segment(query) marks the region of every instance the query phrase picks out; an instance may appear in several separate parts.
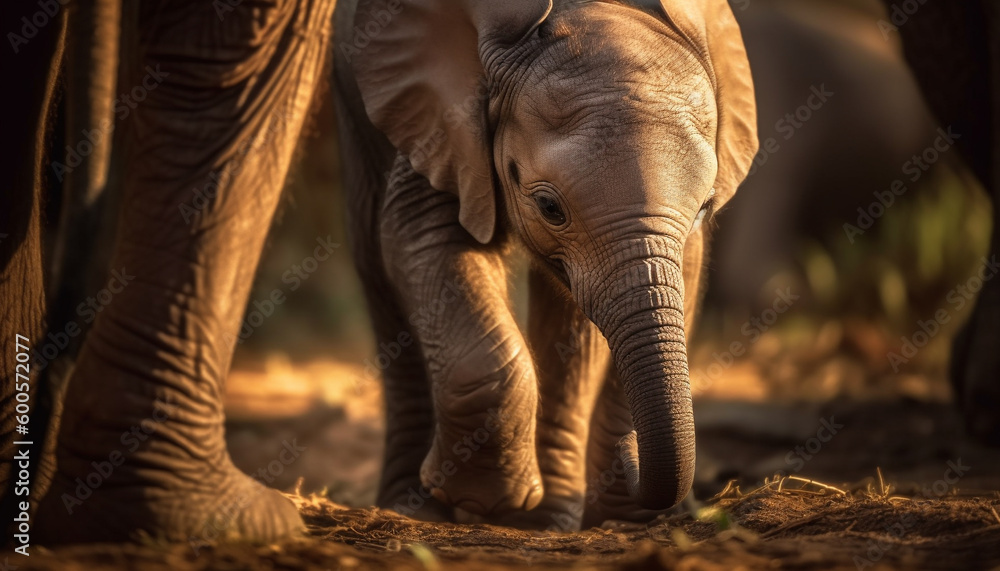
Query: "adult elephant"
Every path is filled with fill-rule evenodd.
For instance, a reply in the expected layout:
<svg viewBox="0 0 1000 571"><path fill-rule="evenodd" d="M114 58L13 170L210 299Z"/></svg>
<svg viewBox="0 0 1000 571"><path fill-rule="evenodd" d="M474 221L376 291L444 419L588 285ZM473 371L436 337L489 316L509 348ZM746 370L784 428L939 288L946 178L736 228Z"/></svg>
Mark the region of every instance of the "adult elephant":
<svg viewBox="0 0 1000 571"><path fill-rule="evenodd" d="M888 16L878 24L887 34L899 34L903 40L905 56L933 112L942 125L949 126L961 136L956 143L960 153L992 199L994 222L989 255L992 261L1000 251L1000 135L1000 4L986 0L973 0L968 2L886 3ZM964 410L964 419L971 434L988 443L1000 446L1000 352L996 351L1000 332L1000 279L985 280L970 319L953 343L950 372L957 400Z"/></svg>
<svg viewBox="0 0 1000 571"><path fill-rule="evenodd" d="M423 518L450 519L454 507L509 523L568 529L611 515L672 507L689 492L694 469L694 432L685 337L696 307L708 218L730 199L757 150L753 90L739 29L725 0L643 2L588 2L533 0L510 2L361 0L341 2L336 9L336 89L353 252L366 289L378 341L396 357L384 363L387 439L378 504ZM508 305L504 256L516 241L532 255L530 318L525 340ZM586 479L617 471L626 475L597 500L586 501Z"/></svg>
<svg viewBox="0 0 1000 571"><path fill-rule="evenodd" d="M747 178L719 220L719 230L714 238L706 304L756 314L773 303L773 290L766 290L767 281L781 270L795 265L804 239L830 246L845 240L842 224L857 221L857 207L871 203L873 193L885 190L889 182L900 176L900 167L934 141L937 132L918 87L899 50L898 42L888 40L875 24L882 9L877 0L846 3L838 1L734 0L731 4L739 21L754 78L761 149Z"/></svg>
<svg viewBox="0 0 1000 571"><path fill-rule="evenodd" d="M91 149L84 154L80 187L97 196L107 178L108 150L94 138L109 141L112 127L121 130L123 209L111 263L120 276L112 301L100 304L69 381L55 454L57 466L48 492L38 508L32 539L43 543L126 540L138 532L174 541L225 537L267 541L299 530L303 525L292 503L238 471L231 463L224 442L222 389L266 233L329 49L333 0L191 2L167 0L125 6L120 84L114 90L120 6L111 0L70 4L69 30L91 27L90 41L76 42L71 32L67 61L85 62L92 75L70 96L89 101L78 113L71 109L70 147ZM11 71L28 84L11 92L13 110L4 135L18 146L3 155L13 179L3 190L0 293L4 314L0 329L2 384L2 439L5 459L14 455L14 340L26 335L36 347L46 324L39 225L43 175L60 157L45 153L46 121L62 59L65 19L35 15L40 5L28 1L4 6L4 30L27 30L16 44ZM40 70L47 70L45 81L29 82ZM69 64L65 72L73 76L80 70ZM8 493L4 506L9 509L15 497ZM65 325L49 322L49 332ZM86 137L91 147L75 145Z"/></svg>

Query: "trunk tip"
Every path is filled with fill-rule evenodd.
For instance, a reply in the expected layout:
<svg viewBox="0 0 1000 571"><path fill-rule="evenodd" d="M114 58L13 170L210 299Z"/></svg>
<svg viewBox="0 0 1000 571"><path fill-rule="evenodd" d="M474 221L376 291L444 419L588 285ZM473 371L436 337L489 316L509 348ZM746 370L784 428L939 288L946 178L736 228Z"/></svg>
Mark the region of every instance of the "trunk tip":
<svg viewBox="0 0 1000 571"><path fill-rule="evenodd" d="M618 443L619 454L625 473L626 484L629 495L642 508L653 510L664 510L669 509L681 502L691 489L693 477L693 469L689 469L683 466L677 466L673 474L662 477L656 482L641 483L638 439L637 432L633 430L621 438Z"/></svg>

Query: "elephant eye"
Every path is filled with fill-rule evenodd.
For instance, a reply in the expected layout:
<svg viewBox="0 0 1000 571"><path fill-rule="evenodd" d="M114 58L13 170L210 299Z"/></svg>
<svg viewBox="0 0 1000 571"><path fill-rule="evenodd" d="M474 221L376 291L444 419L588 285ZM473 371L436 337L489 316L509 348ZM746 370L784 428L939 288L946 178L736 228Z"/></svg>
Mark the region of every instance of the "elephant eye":
<svg viewBox="0 0 1000 571"><path fill-rule="evenodd" d="M693 229L700 227L704 220L710 209L710 203L705 203L697 214L694 221L693 225Z"/></svg>
<svg viewBox="0 0 1000 571"><path fill-rule="evenodd" d="M715 202L714 195L715 193L713 188L710 194L708 200L706 200L697 214L692 227L692 231L698 230L706 219L710 219L712 214L713 214Z"/></svg>
<svg viewBox="0 0 1000 571"><path fill-rule="evenodd" d="M543 191L534 194L534 200L537 207L547 222L554 226L562 226L566 221L566 217L556 199L552 194Z"/></svg>
<svg viewBox="0 0 1000 571"><path fill-rule="evenodd" d="M551 26L550 22L546 19L537 26L534 32L538 38L546 38L551 36Z"/></svg>

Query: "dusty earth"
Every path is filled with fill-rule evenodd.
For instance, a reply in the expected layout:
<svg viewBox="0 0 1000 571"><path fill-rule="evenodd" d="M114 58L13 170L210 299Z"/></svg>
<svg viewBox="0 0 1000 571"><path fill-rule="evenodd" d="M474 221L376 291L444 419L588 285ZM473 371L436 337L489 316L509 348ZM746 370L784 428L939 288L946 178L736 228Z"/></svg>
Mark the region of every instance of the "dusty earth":
<svg viewBox="0 0 1000 571"><path fill-rule="evenodd" d="M859 364L828 360L799 368L799 392L772 379L763 382L760 362L734 365L720 381L696 387L696 417L698 425L698 470L694 496L668 516L644 525L613 523L576 533L520 531L484 525L431 524L414 521L388 511L372 509L382 437L378 382L358 367L326 362L292 364L278 356L261 363L241 363L227 386L230 449L238 466L249 472L268 471L272 486L289 491L309 526L309 537L273 545L165 545L146 538L133 545L68 546L50 550L34 545L31 558L0 554L1 569L339 569L575 568L584 569L730 569L738 568L849 569L883 568L1000 569L1000 453L968 442L962 435L960 420L948 403L948 389L939 379L906 377L861 383L873 390L847 386ZM292 443L305 450L288 466L275 461L283 446Z"/></svg>

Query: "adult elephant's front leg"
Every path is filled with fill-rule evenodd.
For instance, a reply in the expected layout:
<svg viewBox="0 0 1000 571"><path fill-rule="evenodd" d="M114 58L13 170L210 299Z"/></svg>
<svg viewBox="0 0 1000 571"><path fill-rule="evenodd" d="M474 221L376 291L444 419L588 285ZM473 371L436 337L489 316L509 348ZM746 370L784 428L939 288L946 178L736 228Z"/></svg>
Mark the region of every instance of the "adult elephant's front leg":
<svg viewBox="0 0 1000 571"><path fill-rule="evenodd" d="M41 542L125 540L142 530L154 538L189 541L195 546L217 538L270 540L299 530L303 526L292 503L234 468L225 447L222 390L264 240L327 52L332 0L244 3L220 14L212 3L151 2L141 5L140 55L125 92L131 93L124 206L114 258L110 300L103 299L70 381L57 449L58 470L38 515Z"/></svg>
<svg viewBox="0 0 1000 571"><path fill-rule="evenodd" d="M19 462L11 461L17 453L15 442L26 440L15 432L18 424L18 408L17 393L24 392L31 394L29 402L36 402L38 392L34 390L38 376L32 373L33 366L17 360L18 354L27 352L27 346L39 342L44 330L46 307L42 252L43 172L44 146L50 122L49 105L56 90L59 63L63 54L63 29L54 23L41 29L36 37L5 65L11 76L40 78L8 92L8 113L5 117L5 132L8 139L19 143L0 156L0 167L8 179L0 189L0 280L0 384L0 458L5 459L0 465L0 513L14 513L14 507L26 498L15 495ZM15 25L15 11L10 10L0 17L4 27ZM32 431L32 439L38 442L42 439ZM34 491L39 488L37 474Z"/></svg>
<svg viewBox="0 0 1000 571"><path fill-rule="evenodd" d="M421 467L421 481L438 500L473 513L482 515L535 507L543 494L534 447L537 393L536 379L529 352L508 306L506 271L497 248L479 245L458 223L458 198L431 188L425 178L415 173L403 157L396 160L385 199L382 223L382 248L387 270L420 341L430 378L435 418L435 431L431 448Z"/></svg>
<svg viewBox="0 0 1000 571"><path fill-rule="evenodd" d="M1000 398L1000 354L996 349L1000 334L1000 280L996 279L996 259L1000 251L1000 104L1000 6L988 0L981 1L929 3L912 15L900 30L906 58L934 114L954 139L954 143L968 166L992 197L994 220L989 254L976 279L983 279L982 288L969 321L954 340L950 366L950 376L969 431L975 437L994 446L1000 446L1000 418L997 414Z"/></svg>
<svg viewBox="0 0 1000 571"><path fill-rule="evenodd" d="M572 531L579 529L583 515L586 496L586 456L591 416L610 361L610 350L606 340L597 328L580 310L575 301L548 276L533 267L529 276L530 297L528 333L539 376L540 396L538 415L537 454L545 491L543 501L533 511L512 513L500 519L500 523L526 528Z"/></svg>

